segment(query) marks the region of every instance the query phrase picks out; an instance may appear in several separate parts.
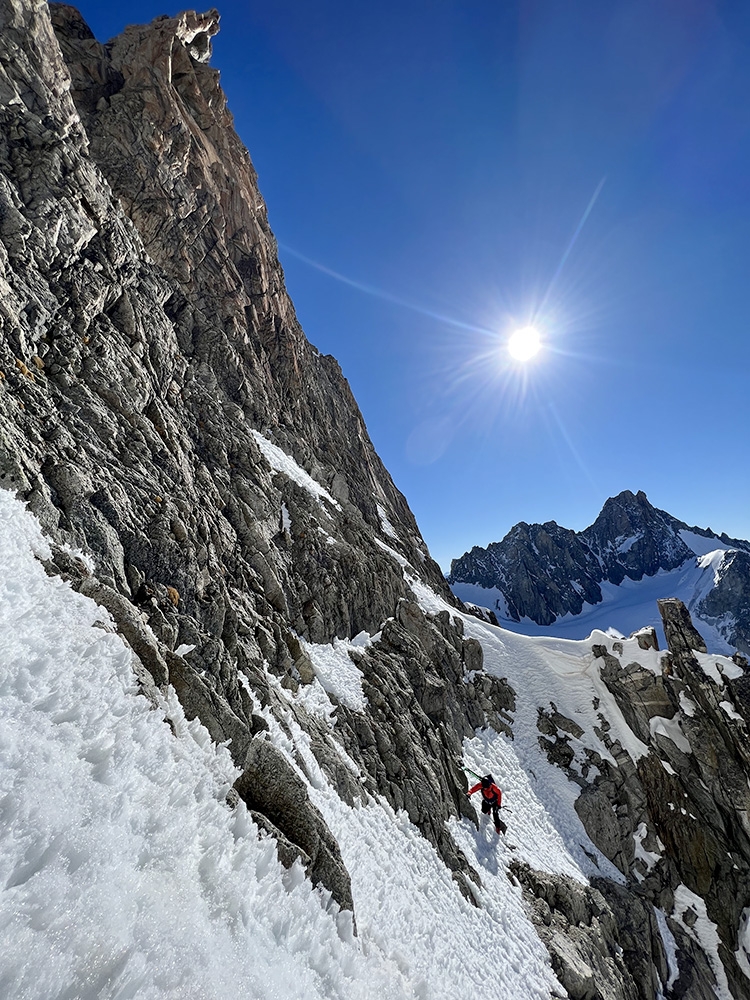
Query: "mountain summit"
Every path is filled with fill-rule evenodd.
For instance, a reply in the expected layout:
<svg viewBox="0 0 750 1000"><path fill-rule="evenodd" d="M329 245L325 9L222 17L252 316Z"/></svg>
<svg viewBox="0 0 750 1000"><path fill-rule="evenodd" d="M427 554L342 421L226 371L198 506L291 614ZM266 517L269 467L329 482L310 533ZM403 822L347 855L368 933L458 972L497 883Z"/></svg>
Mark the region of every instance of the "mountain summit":
<svg viewBox="0 0 750 1000"><path fill-rule="evenodd" d="M615 603L612 587L632 589L631 585L657 576L664 577L664 597L675 596L668 591L678 583L665 575L684 567L704 571L705 580L683 580L690 592L683 596L701 621L717 627L727 644L747 651L750 643L750 607L740 580L747 579L750 566L750 543L690 525L653 506L643 491L626 490L607 500L594 523L579 533L551 521L541 524L518 523L503 539L484 548L477 547L452 562L448 580L458 597L478 604L489 603L501 619L517 623L526 619L540 626L550 626L564 616L580 616L587 607ZM617 628L617 614L613 611L611 624Z"/></svg>

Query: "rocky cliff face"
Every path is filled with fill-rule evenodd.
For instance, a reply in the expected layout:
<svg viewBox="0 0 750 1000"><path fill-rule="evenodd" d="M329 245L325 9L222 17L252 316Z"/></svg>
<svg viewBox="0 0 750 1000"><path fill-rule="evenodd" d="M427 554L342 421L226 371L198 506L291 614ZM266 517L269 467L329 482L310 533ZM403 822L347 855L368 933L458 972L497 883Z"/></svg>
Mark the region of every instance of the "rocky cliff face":
<svg viewBox="0 0 750 1000"><path fill-rule="evenodd" d="M98 43L73 7L9 1L2 4L2 127L0 143L0 483L19 492L61 546L51 567L108 608L157 685L174 684L189 714L200 717L218 741L228 739L240 767L258 725L252 706L279 698L272 681L294 688L313 676L301 641L322 642L376 630L411 593L402 568L443 591L440 570L430 558L407 505L381 464L338 364L308 344L293 314L249 156L235 134L216 72L206 64L219 15L185 14L129 30L105 48ZM447 815L455 809L459 778L449 752L441 749L436 769L445 786ZM94 571L69 553L76 548L95 555ZM383 764L370 760L374 782L388 785ZM443 843L454 868L462 867L449 843ZM423 710L415 704L416 726L425 726Z"/></svg>
<svg viewBox="0 0 750 1000"><path fill-rule="evenodd" d="M584 604L594 605L602 601L602 582L619 585L626 579L637 581L674 569L712 550L731 550L717 574L716 586L696 609L703 618L719 625L729 644L746 650L750 618L741 589L750 543L696 527L692 527L650 504L644 492L624 492L606 502L595 522L579 534L549 521L542 525L516 524L501 542L491 544L485 549L477 547L451 563L450 584L466 583L501 590L505 603L502 612L514 622L526 617L540 625L551 625L559 616L580 614Z"/></svg>
<svg viewBox="0 0 750 1000"><path fill-rule="evenodd" d="M608 751L608 759L581 747L587 736L576 720L562 716L553 705L539 713L540 744L550 760L582 788L575 807L591 839L631 882L631 894L604 878L593 883L627 927L622 941L631 970L641 969L636 996L651 996L644 984L653 976L653 988L667 996L711 998L727 990L736 997L748 994L747 957L738 942L738 929L744 926L750 890L750 840L748 774L750 765L748 675L746 658L711 657L684 604L672 598L658 602L670 650L659 655L652 632L624 642L608 639L591 647L599 674L617 709L602 710L596 732ZM680 973L667 962L664 928L660 932L654 916L668 912L667 928L682 955L692 956ZM550 890L527 878L527 890L545 899ZM620 711L627 728L615 735L616 711ZM638 738L624 746L623 731ZM542 920L542 935L550 935L549 922ZM716 934L712 948L706 948L709 935Z"/></svg>
<svg viewBox="0 0 750 1000"><path fill-rule="evenodd" d="M352 883L334 835L307 792L311 782L300 741L346 804L380 796L410 819L437 850L467 900L476 903L482 868L458 846L455 819L476 820L461 767L465 742L481 732L513 736L518 695L497 668L488 672L482 643L504 645L495 630L461 613L423 543L408 506L379 460L339 366L308 343L294 316L250 159L236 135L209 54L219 15L187 13L129 29L103 47L73 8L30 0L0 0L0 483L26 500L54 542L47 569L100 603L133 650L141 692L154 700L172 684L189 718L200 718L216 742L226 742L240 773L227 806L244 801L286 865L298 858L344 909L353 907ZM553 768L562 768L579 794L576 807L594 846L616 867L589 887L518 862L512 870L562 983L574 998L708 997L723 974L738 998L744 985L736 956L738 914L750 904L746 738L748 715L744 670L729 677L727 660L708 679L683 613L668 611L671 655L655 673L607 643L593 650L604 683L646 750L636 761L600 726L608 757L583 754L585 729L551 704L539 704L538 739ZM673 522L630 493L581 537L553 525L518 527L507 547L520 582L510 595L517 615L593 599L602 580L680 559ZM331 717L314 713L302 695L319 682L321 651L342 657L361 683L361 701L330 691ZM720 969L700 928L717 926ZM667 911L673 915L666 937L659 922ZM727 562L726 586L734 592L732 562ZM332 642L366 632L358 644Z"/></svg>
<svg viewBox="0 0 750 1000"><path fill-rule="evenodd" d="M727 553L717 572L715 586L700 603L699 608L702 619L714 622L726 637L729 643L746 653L750 653L750 555L745 549Z"/></svg>

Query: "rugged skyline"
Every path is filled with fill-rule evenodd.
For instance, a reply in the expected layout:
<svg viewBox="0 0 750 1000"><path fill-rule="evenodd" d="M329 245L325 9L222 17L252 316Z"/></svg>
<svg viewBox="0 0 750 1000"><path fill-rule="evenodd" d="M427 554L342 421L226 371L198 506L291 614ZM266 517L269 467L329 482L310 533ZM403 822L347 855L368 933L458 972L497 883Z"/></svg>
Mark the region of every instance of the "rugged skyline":
<svg viewBox="0 0 750 1000"><path fill-rule="evenodd" d="M658 626L657 599L679 597L685 602L715 649L729 652L737 648L750 653L750 605L747 594L750 577L750 542L691 525L652 505L642 490L635 494L628 490L607 500L595 521L580 533L551 521L544 524L519 523L501 540L484 548L477 546L453 562L448 579L455 594L463 600L490 608L503 626L532 634L558 634L582 639L594 629L615 629L625 635L645 625Z"/></svg>

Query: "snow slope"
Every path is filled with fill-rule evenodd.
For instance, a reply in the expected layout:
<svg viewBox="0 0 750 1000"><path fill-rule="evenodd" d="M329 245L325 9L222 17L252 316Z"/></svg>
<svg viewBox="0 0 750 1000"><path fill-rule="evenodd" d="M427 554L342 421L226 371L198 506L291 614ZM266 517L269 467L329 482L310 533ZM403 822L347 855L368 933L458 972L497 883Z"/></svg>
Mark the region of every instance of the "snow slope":
<svg viewBox="0 0 750 1000"><path fill-rule="evenodd" d="M237 774L225 749L213 746L201 724L187 723L172 692L157 711L136 692L130 653L119 637L94 625L107 622L106 612L55 578L49 579L33 554L48 554L36 523L4 490L0 495L0 648L4 649L0 671L0 934L0 996L23 998L93 998L370 997L373 985L387 997L412 996L410 985L394 964L374 949L374 959L365 958L363 945L352 938L350 917L326 908L327 900L311 890L299 867L286 873L278 863L273 840L261 840L243 805L230 812L224 799Z"/></svg>
<svg viewBox="0 0 750 1000"><path fill-rule="evenodd" d="M513 813L506 817L509 841L518 846L518 855L538 870L564 873L583 881L597 873L622 882L622 875L598 850L590 840L573 806L580 789L568 780L561 769L551 766L539 744L538 707L549 708L553 701L561 714L577 722L585 732L579 741L572 737L571 744L590 748L609 761L613 757L594 733L600 711L611 724L610 734L637 759L647 750L627 725L616 702L601 679L598 664L591 651L591 643L608 639L603 633L586 640L529 637L504 630L467 615L462 616L466 636L479 639L484 649L484 670L507 679L517 693L512 742L489 728L465 743L467 765L480 774L497 768L502 778L507 801L513 803ZM423 610L433 614L446 609L457 615L440 597L415 578L409 581ZM645 667L656 652L638 650L638 659ZM575 757L579 764L586 762L582 752ZM600 708L593 708L596 697Z"/></svg>
<svg viewBox="0 0 750 1000"><path fill-rule="evenodd" d="M117 998L200 1000L325 998L546 999L557 984L546 952L525 915L520 891L504 874L510 852L488 828L455 823L457 837L482 872L481 908L467 904L434 850L403 815L376 799L354 809L343 804L322 774L290 710L291 739L269 714L270 736L290 757L296 746L311 776L310 794L334 832L351 875L359 936L353 937L351 915L339 912L327 893L312 888L299 865L285 872L277 860L274 841L260 837L242 803L230 810L225 797L237 773L225 748L213 745L201 724L187 722L172 691L157 709L137 693L130 652L111 628L104 610L45 573L37 558L49 553L36 521L9 493L0 490L0 649L0 934L0 995L22 1000ZM538 841L523 848L540 863L583 879L578 851L571 852L552 826L543 795L529 785L508 743L502 740L516 800L515 824L527 819ZM344 683L356 704L356 676L331 682L340 650L312 650L321 681L313 704L333 728L326 691ZM479 741L469 756L477 766L482 753L499 762L494 746Z"/></svg>
<svg viewBox="0 0 750 1000"><path fill-rule="evenodd" d="M461 614L466 634L482 642L486 671L507 678L517 693L512 740L487 728L464 742L465 765L477 773L493 772L504 788L508 836L498 839L490 823L452 819L450 832L482 878L475 907L463 897L435 850L401 812L372 797L352 808L341 801L319 766L297 718L295 701L327 725L335 748L336 715L331 697L344 700L355 711L366 710L359 672L347 652L378 638L364 635L328 646L306 645L317 677L292 695L269 673L269 681L289 707L282 722L256 701L269 726L268 734L300 775L338 842L351 878L358 931L326 892L312 887L299 864L286 872L278 861L274 841L259 833L242 802L230 809L226 795L237 775L226 748L214 745L201 724L187 722L171 689L156 709L138 693L129 650L112 628L105 611L46 573L38 560L49 554L36 520L8 493L0 490L0 649L0 934L0 995L26 1000L126 1000L265 1000L369 998L435 1000L542 1000L565 993L551 971L549 957L525 912L521 891L506 869L513 858L584 883L595 874L623 882L623 876L591 843L573 806L580 789L548 761L538 742L538 709L552 705L582 728L573 766L587 764L586 748L612 759L595 731L601 713L635 762L645 752L601 679L590 644L613 639L599 630L588 640L517 634ZM457 612L415 577L407 561L392 551L424 612ZM624 641L623 655L658 673L660 653L639 649L635 639ZM718 975L722 972L709 921L697 928ZM679 743L683 736L677 716L663 734ZM357 764L339 747L342 763L357 775ZM676 956L670 951L670 976L677 977ZM686 582L695 588L705 580L699 573ZM715 670L714 657L705 657L704 669ZM703 573L716 568L707 553ZM677 899L673 920L683 916ZM723 980L718 995L730 997Z"/></svg>

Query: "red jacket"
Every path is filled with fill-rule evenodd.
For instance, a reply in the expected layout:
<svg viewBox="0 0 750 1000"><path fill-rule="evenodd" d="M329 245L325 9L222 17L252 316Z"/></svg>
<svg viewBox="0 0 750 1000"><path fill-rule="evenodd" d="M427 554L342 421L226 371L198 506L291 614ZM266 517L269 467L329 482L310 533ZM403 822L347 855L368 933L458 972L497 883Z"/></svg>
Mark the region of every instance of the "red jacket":
<svg viewBox="0 0 750 1000"><path fill-rule="evenodd" d="M483 798L491 804L496 804L500 809L502 800L502 791L497 785L493 783L486 788L483 788L481 781L468 790L468 796L481 789Z"/></svg>

